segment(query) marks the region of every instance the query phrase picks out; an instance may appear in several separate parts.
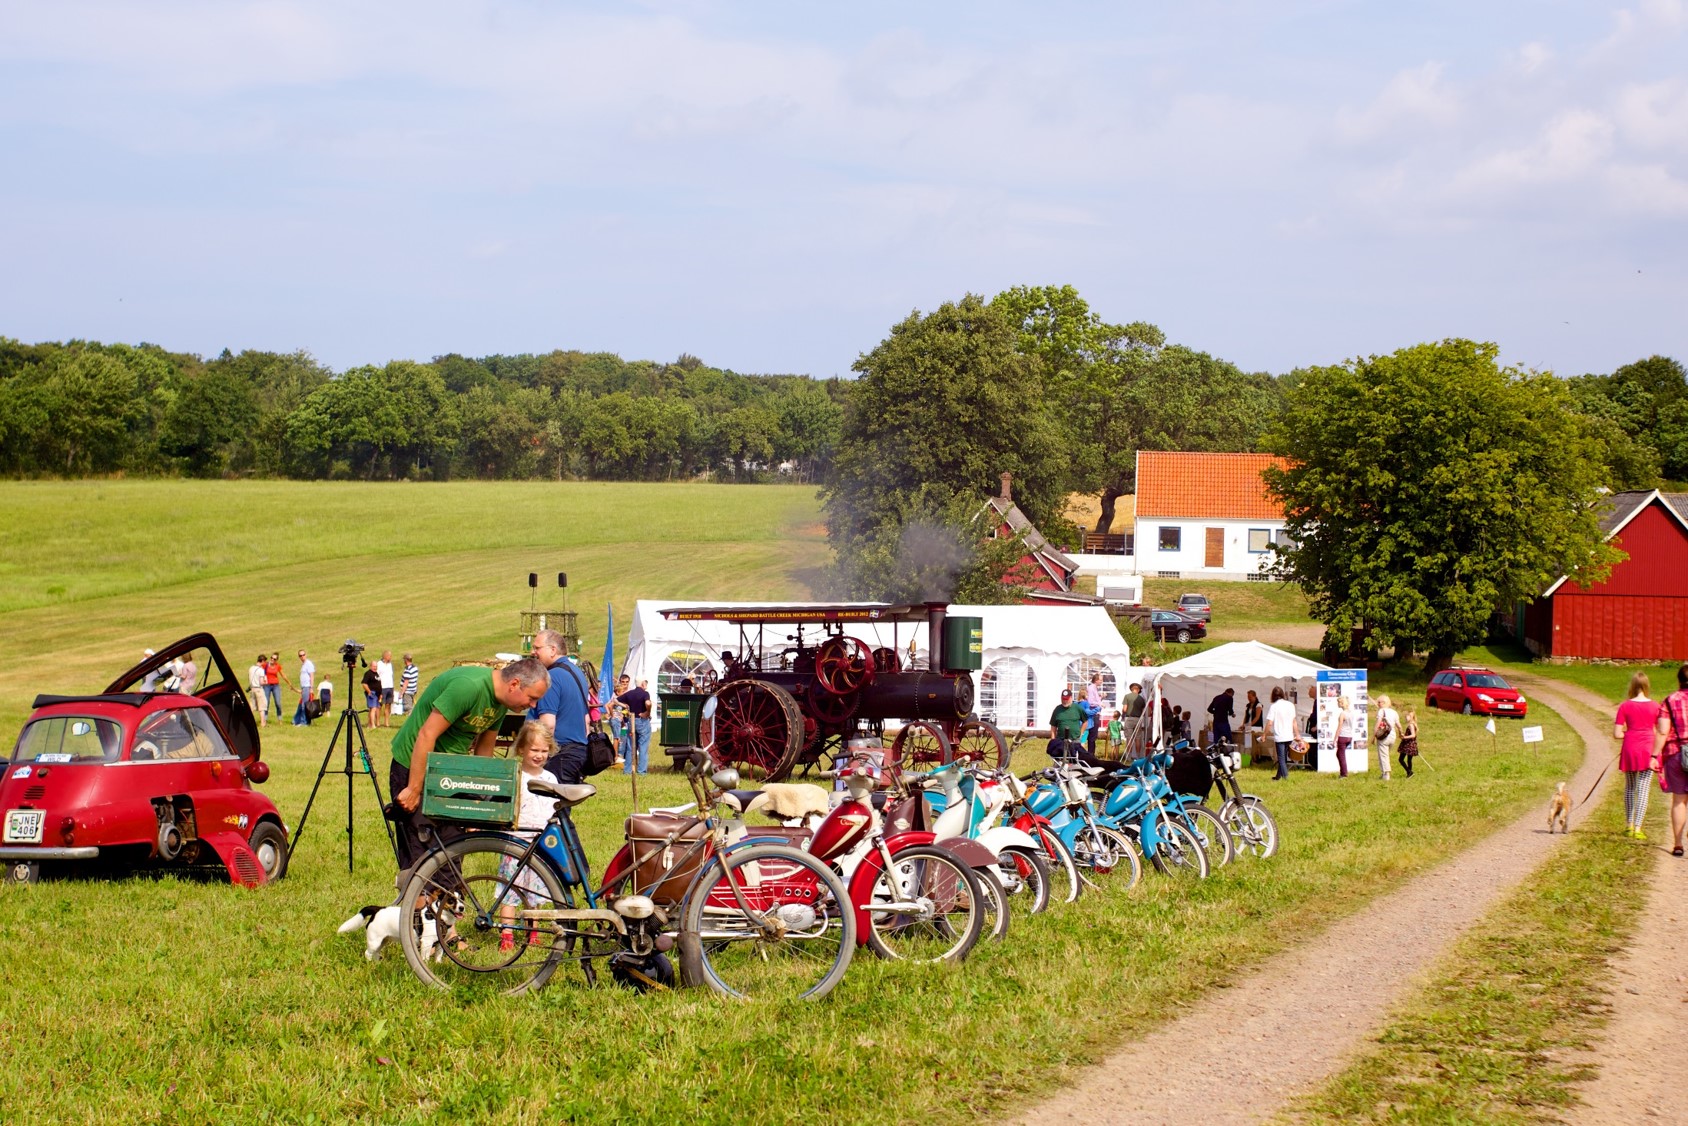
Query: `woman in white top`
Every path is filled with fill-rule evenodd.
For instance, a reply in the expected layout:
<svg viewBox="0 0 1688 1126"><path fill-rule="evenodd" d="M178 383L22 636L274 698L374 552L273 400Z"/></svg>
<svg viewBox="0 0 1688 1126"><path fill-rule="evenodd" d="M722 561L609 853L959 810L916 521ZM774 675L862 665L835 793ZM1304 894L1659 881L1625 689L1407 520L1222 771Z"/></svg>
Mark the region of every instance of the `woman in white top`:
<svg viewBox="0 0 1688 1126"><path fill-rule="evenodd" d="M1347 753L1354 739L1356 714L1348 697L1342 696L1337 699L1337 714L1335 743L1339 777L1346 778L1348 774Z"/></svg>
<svg viewBox="0 0 1688 1126"><path fill-rule="evenodd" d="M261 727L267 726L268 700L266 692L266 674L264 656L260 653L256 662L248 669L249 685L253 707L257 711Z"/></svg>
<svg viewBox="0 0 1688 1126"><path fill-rule="evenodd" d="M1393 750L1400 738L1403 730L1401 717L1393 707L1391 698L1386 694L1380 694L1376 700L1378 712L1376 725L1373 732L1382 780L1389 781L1391 776L1391 758Z"/></svg>

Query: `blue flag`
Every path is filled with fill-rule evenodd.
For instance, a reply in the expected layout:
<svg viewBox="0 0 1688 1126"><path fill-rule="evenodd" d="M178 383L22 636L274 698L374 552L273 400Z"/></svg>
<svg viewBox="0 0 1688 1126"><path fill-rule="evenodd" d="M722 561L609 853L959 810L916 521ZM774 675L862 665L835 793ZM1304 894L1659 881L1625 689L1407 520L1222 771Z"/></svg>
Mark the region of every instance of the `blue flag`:
<svg viewBox="0 0 1688 1126"><path fill-rule="evenodd" d="M613 605L607 603L606 607L608 622L603 659L600 668L600 687L599 696L606 708L611 698L611 690L614 683L612 669L614 658L614 630Z"/></svg>

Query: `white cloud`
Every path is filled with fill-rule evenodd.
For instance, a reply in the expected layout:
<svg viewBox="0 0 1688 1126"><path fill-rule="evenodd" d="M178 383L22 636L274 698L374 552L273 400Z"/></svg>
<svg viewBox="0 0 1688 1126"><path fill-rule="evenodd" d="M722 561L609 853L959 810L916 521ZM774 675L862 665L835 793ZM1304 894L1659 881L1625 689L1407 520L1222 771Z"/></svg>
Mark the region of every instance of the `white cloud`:
<svg viewBox="0 0 1688 1126"><path fill-rule="evenodd" d="M1650 217L1688 217L1688 182L1674 176L1666 169L1658 165L1620 165L1607 170L1604 183L1614 204L1623 211Z"/></svg>
<svg viewBox="0 0 1688 1126"><path fill-rule="evenodd" d="M1679 77L1654 83L1627 85L1618 92L1615 103L1616 122L1626 139L1646 149L1672 149L1688 153L1688 83Z"/></svg>
<svg viewBox="0 0 1688 1126"><path fill-rule="evenodd" d="M1336 116L1338 134L1349 141L1372 141L1388 133L1427 126L1446 126L1458 119L1460 108L1459 98L1442 82L1443 64L1432 61L1396 73L1373 100L1362 109L1339 109Z"/></svg>

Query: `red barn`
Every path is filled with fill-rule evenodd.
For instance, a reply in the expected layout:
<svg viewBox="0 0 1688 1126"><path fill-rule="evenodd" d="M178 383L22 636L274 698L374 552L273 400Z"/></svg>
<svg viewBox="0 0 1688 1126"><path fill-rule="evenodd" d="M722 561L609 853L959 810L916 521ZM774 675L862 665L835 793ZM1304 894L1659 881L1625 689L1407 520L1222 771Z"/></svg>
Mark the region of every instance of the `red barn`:
<svg viewBox="0 0 1688 1126"><path fill-rule="evenodd" d="M1556 580L1536 601L1520 608L1514 619L1519 638L1537 657L1650 661L1688 660L1688 494L1666 494L1653 490L1612 494L1600 521L1607 539L1623 549L1630 557L1614 567L1607 581L1582 588L1568 575Z"/></svg>
<svg viewBox="0 0 1688 1126"><path fill-rule="evenodd" d="M998 496L987 499L981 513L991 513L987 537L993 539L1018 535L1026 548L1025 554L1004 576L1004 583L1026 586L1025 602L1087 605L1101 603L1099 598L1073 591L1073 582L1078 566L1074 560L1050 544L1013 501L1011 493L1011 474L1001 473L1001 490Z"/></svg>

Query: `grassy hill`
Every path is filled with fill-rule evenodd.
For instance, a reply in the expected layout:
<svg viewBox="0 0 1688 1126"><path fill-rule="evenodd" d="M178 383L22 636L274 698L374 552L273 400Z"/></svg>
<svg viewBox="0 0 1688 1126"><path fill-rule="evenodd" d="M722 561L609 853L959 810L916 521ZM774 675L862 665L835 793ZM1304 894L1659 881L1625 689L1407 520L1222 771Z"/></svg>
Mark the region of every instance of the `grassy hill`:
<svg viewBox="0 0 1688 1126"><path fill-rule="evenodd" d="M149 648L201 629L213 632L241 671L258 651L281 651L293 677L299 646L325 667L346 638L414 655L426 676L460 658L479 658L516 647L520 611L530 606L529 572L541 574L540 607L563 608L554 574L568 573L567 604L580 613L580 630L589 657L603 651L606 603L615 606L622 652L635 599L667 597L738 598L802 597L827 551L812 487L575 483L346 484L342 482L0 482L0 630L11 658L0 662L0 724L15 730L37 691L96 691Z"/></svg>

